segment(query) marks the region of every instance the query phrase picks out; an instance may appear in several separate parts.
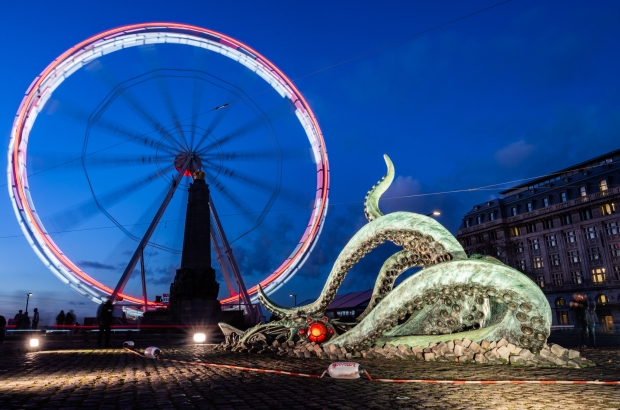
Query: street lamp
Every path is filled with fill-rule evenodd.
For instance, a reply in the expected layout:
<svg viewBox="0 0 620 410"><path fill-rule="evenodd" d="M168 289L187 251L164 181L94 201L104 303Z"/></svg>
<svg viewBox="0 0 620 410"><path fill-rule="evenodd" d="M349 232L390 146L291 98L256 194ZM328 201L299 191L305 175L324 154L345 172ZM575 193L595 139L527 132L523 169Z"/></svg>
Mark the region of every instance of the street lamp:
<svg viewBox="0 0 620 410"><path fill-rule="evenodd" d="M28 311L28 307L29 297L33 295L33 293L27 293L27 302L25 311L26 315Z"/></svg>
<svg viewBox="0 0 620 410"><path fill-rule="evenodd" d="M430 213L425 216L439 216L442 214L438 211L434 211Z"/></svg>
<svg viewBox="0 0 620 410"><path fill-rule="evenodd" d="M294 294L290 294L289 296L294 298L294 307L296 307L296 296L298 295Z"/></svg>

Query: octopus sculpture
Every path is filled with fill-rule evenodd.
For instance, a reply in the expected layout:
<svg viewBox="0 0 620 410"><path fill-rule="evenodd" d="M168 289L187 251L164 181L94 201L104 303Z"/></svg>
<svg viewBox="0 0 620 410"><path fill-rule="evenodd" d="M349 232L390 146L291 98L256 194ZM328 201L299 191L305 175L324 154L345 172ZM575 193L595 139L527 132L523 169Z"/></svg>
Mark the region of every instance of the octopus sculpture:
<svg viewBox="0 0 620 410"><path fill-rule="evenodd" d="M272 303L259 286L259 299L265 308L282 319L254 327L243 332L224 324L220 325L229 343L270 343L274 340L283 341L312 341L326 346L331 344L349 351L359 351L378 343L425 347L432 343L466 338L478 342L504 339L520 347L536 352L543 348L549 335L551 320L550 306L540 288L525 275L492 257L480 255L467 256L459 242L437 221L424 215L408 212L396 212L385 215L379 209L378 201L394 179L394 167L388 156L384 155L388 173L368 192L365 202L365 215L369 222L351 238L339 255L317 300L307 305L287 308ZM325 310L333 300L343 280L352 267L363 257L384 241L390 241L403 249L387 259L380 269L368 307L352 324L325 317ZM413 267L423 268L394 288L395 279L404 272Z"/></svg>

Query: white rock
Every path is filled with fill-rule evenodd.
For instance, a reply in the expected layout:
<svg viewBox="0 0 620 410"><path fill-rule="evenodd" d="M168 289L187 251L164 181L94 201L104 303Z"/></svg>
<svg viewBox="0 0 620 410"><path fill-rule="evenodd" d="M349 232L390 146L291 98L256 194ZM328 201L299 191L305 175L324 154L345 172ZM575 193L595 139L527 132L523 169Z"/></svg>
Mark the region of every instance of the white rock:
<svg viewBox="0 0 620 410"><path fill-rule="evenodd" d="M463 339L462 344L465 347L469 347L469 346L472 342L468 339Z"/></svg>
<svg viewBox="0 0 620 410"><path fill-rule="evenodd" d="M503 345L497 349L497 354L498 354L500 358L507 360L509 360L508 359L510 355L510 350L505 346L507 345Z"/></svg>

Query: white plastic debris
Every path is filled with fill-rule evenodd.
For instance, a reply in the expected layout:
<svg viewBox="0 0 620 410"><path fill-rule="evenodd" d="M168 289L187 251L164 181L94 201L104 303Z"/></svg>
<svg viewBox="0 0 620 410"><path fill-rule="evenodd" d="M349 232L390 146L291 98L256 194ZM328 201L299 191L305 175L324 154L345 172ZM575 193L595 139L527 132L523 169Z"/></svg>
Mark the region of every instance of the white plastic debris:
<svg viewBox="0 0 620 410"><path fill-rule="evenodd" d="M161 355L161 351L159 348L152 346L145 348L145 350L144 355L148 358L152 358L156 359Z"/></svg>
<svg viewBox="0 0 620 410"><path fill-rule="evenodd" d="M126 341L123 343L123 347L129 348L133 348L135 344L134 343L133 341Z"/></svg>
<svg viewBox="0 0 620 410"><path fill-rule="evenodd" d="M330 364L327 370L328 374L333 378L344 379L355 379L360 378L360 374L363 373L363 369L360 367L359 363L353 362L335 362Z"/></svg>

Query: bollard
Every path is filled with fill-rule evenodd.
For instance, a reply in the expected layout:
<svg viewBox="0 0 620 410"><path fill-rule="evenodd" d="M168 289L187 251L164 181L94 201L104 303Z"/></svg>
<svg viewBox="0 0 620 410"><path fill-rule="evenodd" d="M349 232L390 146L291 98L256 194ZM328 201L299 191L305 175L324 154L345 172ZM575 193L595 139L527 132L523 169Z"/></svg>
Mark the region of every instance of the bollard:
<svg viewBox="0 0 620 410"><path fill-rule="evenodd" d="M135 344L134 343L133 341L126 341L123 343L123 347L129 348L133 348Z"/></svg>
<svg viewBox="0 0 620 410"><path fill-rule="evenodd" d="M161 354L161 350L159 348L152 346L145 349L145 354L144 352L145 357L150 358L158 359Z"/></svg>
<svg viewBox="0 0 620 410"><path fill-rule="evenodd" d="M364 372L358 363L352 362L334 362L329 365L327 372L332 378L345 379L356 379L360 378L360 374Z"/></svg>

